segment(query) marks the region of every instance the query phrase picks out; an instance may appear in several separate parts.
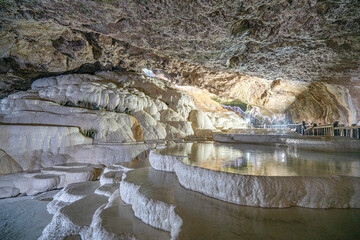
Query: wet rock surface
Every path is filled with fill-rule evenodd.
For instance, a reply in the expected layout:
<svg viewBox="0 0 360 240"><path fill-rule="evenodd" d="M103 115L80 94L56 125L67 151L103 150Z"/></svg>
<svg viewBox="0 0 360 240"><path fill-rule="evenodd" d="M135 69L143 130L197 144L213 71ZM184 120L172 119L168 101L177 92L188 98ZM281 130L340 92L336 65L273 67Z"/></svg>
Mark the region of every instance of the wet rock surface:
<svg viewBox="0 0 360 240"><path fill-rule="evenodd" d="M273 168L275 175L260 174L262 172L240 174L229 171L225 168L214 167L215 163L207 165L206 159L199 160L200 154L194 158L184 161L187 156L181 156L171 155L173 150L166 155L166 151L162 154L151 152L149 159L151 166L157 170L175 173L180 184L184 188L202 193L208 196L239 205L278 208L284 208L294 206L313 208L360 208L360 203L358 194L360 179L359 177L335 175L323 176L307 176L300 173L292 175L291 170L286 173L293 176L285 175L283 177L279 166ZM187 146L180 146L179 149L186 153ZM262 160L258 158L254 161L265 162L266 158ZM252 161L248 156L247 161ZM220 154L219 158L225 154ZM213 158L212 162L217 162ZM195 163L197 159L200 163ZM301 161L297 160L299 165ZM191 151L195 151L194 147Z"/></svg>
<svg viewBox="0 0 360 240"><path fill-rule="evenodd" d="M5 240L14 237L24 239L34 235L38 236L42 233L39 239L61 239L74 237L88 239L187 239L191 238L232 239L237 239L241 236L248 237L252 239L277 238L287 238L291 237L296 239L313 238L339 238L356 239L360 222L358 209L330 209L326 210L295 207L279 209L250 207L231 204L182 187L182 180L173 173L156 170L149 166L157 160L150 156L150 163L145 159L138 158L130 162L110 165L103 170L99 181L82 182L68 185L56 194L50 192L41 194L31 199L24 197L0 200L0 204L3 208L0 212L0 219L5 223L5 227L0 226L0 234ZM16 217L34 213L32 208L28 210L25 206L31 206L44 217L41 221L33 222L26 217ZM26 233L19 228L26 225L23 220L29 221L32 225L32 233ZM332 204L339 203L346 198L333 200ZM47 203L47 211L52 215L52 219L44 210ZM80 165L74 165L67 168L80 168ZM9 210L14 207L22 211ZM179 217L183 223L177 225ZM164 165L158 161L160 168ZM336 182L340 179L332 178ZM198 185L200 181L192 183Z"/></svg>

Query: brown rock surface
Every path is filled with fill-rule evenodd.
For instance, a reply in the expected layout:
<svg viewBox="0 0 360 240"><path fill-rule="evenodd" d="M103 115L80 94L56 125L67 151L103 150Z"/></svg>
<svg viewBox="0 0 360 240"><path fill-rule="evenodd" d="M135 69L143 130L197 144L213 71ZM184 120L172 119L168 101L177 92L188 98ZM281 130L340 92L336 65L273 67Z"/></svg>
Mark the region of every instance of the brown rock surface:
<svg viewBox="0 0 360 240"><path fill-rule="evenodd" d="M199 0L181 1L112 1L108 0L90 1L81 0L53 1L42 0L34 1L2 1L0 13L0 99L15 91L29 89L32 81L40 77L71 72L88 73L103 69L122 69L139 71L143 68L162 71L166 77L179 83L193 85L204 88L215 94L237 98L252 105L261 107L273 113L286 112L293 121L302 120L328 122L339 120L348 124L360 121L359 87L360 83L360 2L356 0L328 1L315 0L303 1L278 0L266 1L247 0L229 1L203 1Z"/></svg>

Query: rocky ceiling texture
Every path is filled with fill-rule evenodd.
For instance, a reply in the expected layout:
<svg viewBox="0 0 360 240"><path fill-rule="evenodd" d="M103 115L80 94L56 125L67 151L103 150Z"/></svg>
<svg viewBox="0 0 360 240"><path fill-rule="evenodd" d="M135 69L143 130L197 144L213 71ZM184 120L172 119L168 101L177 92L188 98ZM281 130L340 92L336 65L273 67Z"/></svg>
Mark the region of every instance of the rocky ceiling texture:
<svg viewBox="0 0 360 240"><path fill-rule="evenodd" d="M295 122L302 120L324 122L340 121L346 124L357 123L360 119L360 0L274 0L270 1L248 0L217 1L213 0L152 1L148 0L63 0L37 0L15 1L0 0L0 99L16 91L29 89L32 81L43 76L81 72L91 73L100 70L124 70L140 72L144 68L160 71L174 82L205 88L219 96L235 98L266 110L268 114L283 114Z"/></svg>

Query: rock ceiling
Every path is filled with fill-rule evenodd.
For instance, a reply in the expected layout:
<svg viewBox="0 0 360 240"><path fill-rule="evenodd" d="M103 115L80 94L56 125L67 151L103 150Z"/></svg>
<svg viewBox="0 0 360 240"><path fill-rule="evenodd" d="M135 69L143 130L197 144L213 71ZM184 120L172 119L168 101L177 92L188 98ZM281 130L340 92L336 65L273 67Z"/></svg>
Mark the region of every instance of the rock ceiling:
<svg viewBox="0 0 360 240"><path fill-rule="evenodd" d="M343 122L352 123L359 121L360 65L360 2L356 0L281 0L265 1L251 0L217 1L211 0L157 1L135 0L122 1L110 0L87 1L83 0L51 1L29 1L1 1L0 76L0 99L15 91L28 89L32 81L38 77L73 72L92 72L103 69L122 69L140 71L144 68L159 71L173 81L202 87L221 96L230 96L275 112L286 112L297 119L305 118L313 120L333 121L341 118ZM299 108L304 105L313 106L311 111L302 114ZM276 101L278 96L295 101ZM320 101L311 97L320 91ZM304 94L304 89L310 89L308 94Z"/></svg>

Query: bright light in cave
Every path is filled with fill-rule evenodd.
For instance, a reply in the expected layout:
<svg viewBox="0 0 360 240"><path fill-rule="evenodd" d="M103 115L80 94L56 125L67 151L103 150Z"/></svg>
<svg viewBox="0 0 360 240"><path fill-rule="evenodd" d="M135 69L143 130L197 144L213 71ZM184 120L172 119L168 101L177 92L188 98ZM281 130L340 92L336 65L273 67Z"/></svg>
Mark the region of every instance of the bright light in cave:
<svg viewBox="0 0 360 240"><path fill-rule="evenodd" d="M146 68L142 68L142 70L147 76L151 77L155 77L155 76L152 70L150 70Z"/></svg>
<svg viewBox="0 0 360 240"><path fill-rule="evenodd" d="M146 68L142 68L142 70L146 75L150 77L154 77L159 78L166 81L170 81L165 75L162 71L154 71Z"/></svg>

